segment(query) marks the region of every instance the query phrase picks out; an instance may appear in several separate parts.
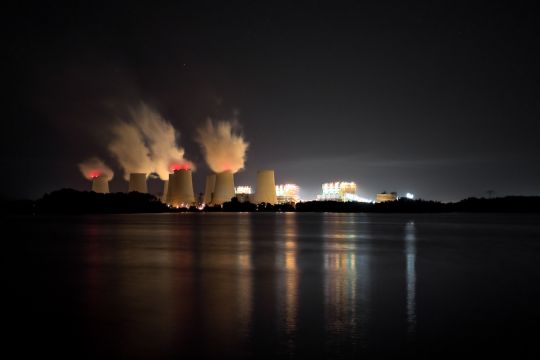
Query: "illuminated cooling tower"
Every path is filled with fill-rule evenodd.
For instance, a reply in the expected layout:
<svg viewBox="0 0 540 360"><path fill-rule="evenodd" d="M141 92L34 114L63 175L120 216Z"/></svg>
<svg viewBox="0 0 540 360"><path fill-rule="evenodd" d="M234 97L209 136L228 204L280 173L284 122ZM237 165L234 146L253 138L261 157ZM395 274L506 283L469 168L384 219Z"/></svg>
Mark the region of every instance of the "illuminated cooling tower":
<svg viewBox="0 0 540 360"><path fill-rule="evenodd" d="M261 170L257 172L257 176L255 198L255 203L258 204L263 203L276 204L277 202L275 181L274 174L274 170Z"/></svg>
<svg viewBox="0 0 540 360"><path fill-rule="evenodd" d="M206 179L206 183L204 197L204 203L209 205L212 201L215 186L216 180L216 176L217 175L213 174L212 175L208 175Z"/></svg>
<svg viewBox="0 0 540 360"><path fill-rule="evenodd" d="M192 176L192 171L190 170L181 169L176 171L169 178L169 193L170 205L174 207L188 207L195 202L195 198L193 189Z"/></svg>
<svg viewBox="0 0 540 360"><path fill-rule="evenodd" d="M216 175L216 178L212 203L212 204L216 205L220 205L231 200L235 196L234 181L234 177L232 171L225 171Z"/></svg>
<svg viewBox="0 0 540 360"><path fill-rule="evenodd" d="M134 192L134 191L142 193L147 193L147 189L146 174L144 173L131 173L130 176L129 181L128 192Z"/></svg>
<svg viewBox="0 0 540 360"><path fill-rule="evenodd" d="M167 203L167 197L169 180L165 180L163 181L164 185L163 192L161 199L161 200L163 203Z"/></svg>
<svg viewBox="0 0 540 360"><path fill-rule="evenodd" d="M167 190L167 194L165 198L166 200L165 199L166 204L171 205L173 196L177 196L174 194L176 193L175 184L176 184L174 180L175 176L174 172L173 174L169 174L169 178L167 182L168 183Z"/></svg>
<svg viewBox="0 0 540 360"><path fill-rule="evenodd" d="M92 180L92 191L93 191L97 193L109 193L109 189L108 180L106 176L100 175L101 176L94 177Z"/></svg>

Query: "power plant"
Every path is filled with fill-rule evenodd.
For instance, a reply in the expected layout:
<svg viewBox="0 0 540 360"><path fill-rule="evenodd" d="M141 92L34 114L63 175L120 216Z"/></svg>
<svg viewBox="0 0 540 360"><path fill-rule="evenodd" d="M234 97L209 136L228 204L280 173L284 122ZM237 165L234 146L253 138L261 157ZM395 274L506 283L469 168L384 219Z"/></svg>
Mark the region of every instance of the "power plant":
<svg viewBox="0 0 540 360"><path fill-rule="evenodd" d="M168 205L175 207L188 207L195 203L195 197L193 189L192 174L192 170L180 169L169 175L169 180L167 200Z"/></svg>
<svg viewBox="0 0 540 360"><path fill-rule="evenodd" d="M217 175L213 174L212 175L208 175L206 178L206 182L204 196L204 204L208 204L212 203L214 190L216 181L216 176Z"/></svg>
<svg viewBox="0 0 540 360"><path fill-rule="evenodd" d="M228 170L220 173L216 174L216 178L214 190L212 199L211 204L216 205L220 205L231 200L231 198L235 197L234 176L232 171Z"/></svg>
<svg viewBox="0 0 540 360"><path fill-rule="evenodd" d="M276 188L275 181L274 170L261 170L257 172L256 186L256 190L254 199L256 204L265 203L271 204L273 205L277 203Z"/></svg>
<svg viewBox="0 0 540 360"><path fill-rule="evenodd" d="M100 175L92 178L92 191L96 192L97 193L109 193L109 189L108 178L104 175Z"/></svg>
<svg viewBox="0 0 540 360"><path fill-rule="evenodd" d="M134 191L142 193L147 193L148 191L147 187L146 174L144 173L131 173L129 179L128 193L129 192L134 192Z"/></svg>

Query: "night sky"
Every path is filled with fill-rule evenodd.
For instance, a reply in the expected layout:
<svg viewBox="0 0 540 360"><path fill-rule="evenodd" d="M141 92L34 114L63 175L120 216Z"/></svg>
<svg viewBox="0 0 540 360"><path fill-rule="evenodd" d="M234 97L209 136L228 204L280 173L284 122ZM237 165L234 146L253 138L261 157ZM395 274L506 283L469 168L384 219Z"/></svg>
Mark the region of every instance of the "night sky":
<svg viewBox="0 0 540 360"><path fill-rule="evenodd" d="M470 196L485 196L489 189L497 195L540 195L540 101L540 42L537 36L540 11L518 3L474 5L452 1L420 4L377 2L251 2L244 4L176 1L173 5L89 1L62 5L58 2L26 3L4 10L4 86L7 110L2 121L2 192L3 196L34 198L63 187L90 189L90 183L81 176L76 164L94 155L103 158L116 172L111 191L126 191L127 185L117 164L107 151L111 125L125 116L129 108L144 102L156 109L177 128L187 158L196 163L195 192L203 191L205 177L209 172L200 148L194 140L197 127L207 119L238 119L249 146L245 170L236 175L236 185L254 185L257 169L276 169L276 183L294 182L301 186L304 199L316 196L322 182L342 180L356 181L360 196L372 198L379 191L412 192L423 199L456 200ZM159 190L156 181L151 188Z"/></svg>

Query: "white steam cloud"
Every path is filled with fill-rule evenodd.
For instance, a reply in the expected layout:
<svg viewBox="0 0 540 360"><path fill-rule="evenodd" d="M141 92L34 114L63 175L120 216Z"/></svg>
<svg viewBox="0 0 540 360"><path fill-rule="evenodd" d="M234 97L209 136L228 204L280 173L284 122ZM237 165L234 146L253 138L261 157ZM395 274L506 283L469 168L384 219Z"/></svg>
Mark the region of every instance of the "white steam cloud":
<svg viewBox="0 0 540 360"><path fill-rule="evenodd" d="M124 178L128 181L130 173L144 173L149 174L155 171L161 179L166 180L170 172L176 169L185 168L194 169L193 164L184 158L184 149L176 145L177 134L173 126L157 112L143 103L135 110L131 112L131 123L122 122L112 128L114 139L109 145L109 149L124 170Z"/></svg>
<svg viewBox="0 0 540 360"><path fill-rule="evenodd" d="M143 104L135 111L132 114L135 123L143 134L150 151L150 156L153 162L154 170L162 180L167 180L169 173L180 168L189 169L194 169L194 164L184 158L184 148L177 146L177 133L171 123L166 120L157 112Z"/></svg>
<svg viewBox="0 0 540 360"><path fill-rule="evenodd" d="M225 171L231 171L234 173L244 168L246 157L246 152L249 145L240 134L235 134L235 124L225 121L220 121L215 124L209 118L205 125L197 130L197 141L201 145L207 164L214 172L219 173Z"/></svg>
<svg viewBox="0 0 540 360"><path fill-rule="evenodd" d="M113 127L112 131L115 137L109 145L109 150L117 160L124 171L124 178L129 181L129 173L144 173L149 174L153 169L153 165L150 156L150 152L145 144L141 133L137 127L131 124L125 122L121 122Z"/></svg>
<svg viewBox="0 0 540 360"><path fill-rule="evenodd" d="M98 158L93 157L83 162L78 164L79 169L84 177L89 180L101 176L105 176L108 182L113 179L114 173L103 161Z"/></svg>

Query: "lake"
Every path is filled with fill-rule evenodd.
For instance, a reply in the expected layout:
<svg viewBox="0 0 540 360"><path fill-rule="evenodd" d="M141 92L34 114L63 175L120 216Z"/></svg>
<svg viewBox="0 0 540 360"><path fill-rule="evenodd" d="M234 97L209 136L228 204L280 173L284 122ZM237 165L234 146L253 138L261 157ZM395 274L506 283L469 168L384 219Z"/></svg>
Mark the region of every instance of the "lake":
<svg viewBox="0 0 540 360"><path fill-rule="evenodd" d="M78 358L331 358L440 357L509 355L519 359L540 357L540 215L464 214L194 213L163 214L13 217L4 222L7 289L8 344L22 357L32 355Z"/></svg>

